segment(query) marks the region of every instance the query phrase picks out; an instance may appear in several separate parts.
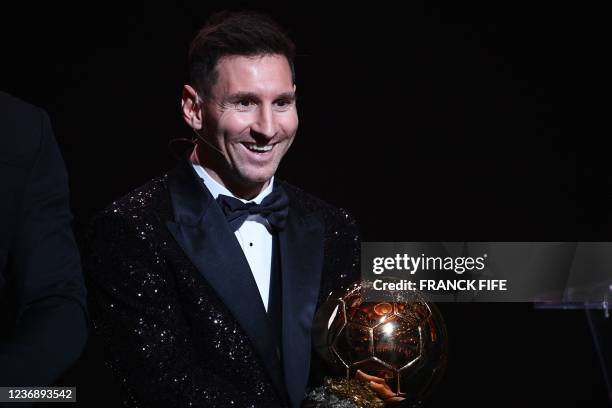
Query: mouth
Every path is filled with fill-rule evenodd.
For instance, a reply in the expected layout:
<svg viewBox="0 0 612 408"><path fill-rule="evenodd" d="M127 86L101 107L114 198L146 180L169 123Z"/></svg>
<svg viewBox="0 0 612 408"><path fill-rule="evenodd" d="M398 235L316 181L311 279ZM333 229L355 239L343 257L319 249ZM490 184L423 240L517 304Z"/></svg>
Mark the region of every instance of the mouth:
<svg viewBox="0 0 612 408"><path fill-rule="evenodd" d="M273 149L274 145L275 144L260 145L253 143L241 143L245 148L251 152L253 152L259 154L264 154L271 151Z"/></svg>
<svg viewBox="0 0 612 408"><path fill-rule="evenodd" d="M260 166L268 165L274 157L276 151L275 147L277 143L271 143L264 145L259 144L255 143L242 142L239 144L243 147L245 154L245 158L251 163L255 165Z"/></svg>

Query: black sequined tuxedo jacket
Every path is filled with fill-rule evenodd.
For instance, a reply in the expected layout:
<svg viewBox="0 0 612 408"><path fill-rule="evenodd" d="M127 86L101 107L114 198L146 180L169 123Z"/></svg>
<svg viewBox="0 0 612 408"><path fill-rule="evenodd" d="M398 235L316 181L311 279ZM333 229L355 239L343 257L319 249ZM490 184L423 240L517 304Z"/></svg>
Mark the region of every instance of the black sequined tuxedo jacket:
<svg viewBox="0 0 612 408"><path fill-rule="evenodd" d="M246 259L235 236L218 206L188 161L184 160L169 174L151 181L113 204L94 219L85 244L85 267L90 293L90 305L95 328L94 335L100 335L107 349L108 363L123 384L126 405L144 407L299 407L306 388L315 376L311 371L311 325L316 308L334 288L347 286L358 279L359 240L355 223L345 211L337 209L282 181L275 180L275 185L285 189L290 201L286 228L278 233L282 292L281 299L282 308L281 345L273 333L261 298Z"/></svg>

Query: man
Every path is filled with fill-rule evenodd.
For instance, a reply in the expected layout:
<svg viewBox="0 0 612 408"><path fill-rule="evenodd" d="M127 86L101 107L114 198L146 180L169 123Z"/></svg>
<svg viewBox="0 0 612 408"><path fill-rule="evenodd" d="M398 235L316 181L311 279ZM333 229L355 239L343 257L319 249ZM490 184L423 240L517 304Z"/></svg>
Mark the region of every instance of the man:
<svg viewBox="0 0 612 408"><path fill-rule="evenodd" d="M311 326L315 310L333 288L344 287L358 279L359 242L355 224L348 214L274 177L277 167L293 141L298 127L293 61L294 46L273 21L263 16L245 13L222 13L214 16L193 40L190 50L190 84L183 87L182 117L195 132L197 142L192 154L171 172L144 185L113 204L94 220L89 239L87 264L95 326L109 349L109 363L124 384L127 406L168 407L274 407L283 406L300 407L311 373Z"/></svg>
<svg viewBox="0 0 612 408"><path fill-rule="evenodd" d="M67 175L46 114L39 109L0 91L0 324L0 386L50 386L79 356L85 344L87 331L85 301L86 294L81 271L80 260L71 229Z"/></svg>

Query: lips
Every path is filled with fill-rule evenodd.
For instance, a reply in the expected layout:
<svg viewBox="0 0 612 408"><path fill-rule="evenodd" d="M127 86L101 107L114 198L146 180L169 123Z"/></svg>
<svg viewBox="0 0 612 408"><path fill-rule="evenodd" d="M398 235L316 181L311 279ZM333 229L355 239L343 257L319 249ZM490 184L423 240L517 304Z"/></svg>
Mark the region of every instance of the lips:
<svg viewBox="0 0 612 408"><path fill-rule="evenodd" d="M267 164L273 157L275 149L274 148L276 144L259 145L252 143L240 143L244 150L247 159L254 164L260 165Z"/></svg>

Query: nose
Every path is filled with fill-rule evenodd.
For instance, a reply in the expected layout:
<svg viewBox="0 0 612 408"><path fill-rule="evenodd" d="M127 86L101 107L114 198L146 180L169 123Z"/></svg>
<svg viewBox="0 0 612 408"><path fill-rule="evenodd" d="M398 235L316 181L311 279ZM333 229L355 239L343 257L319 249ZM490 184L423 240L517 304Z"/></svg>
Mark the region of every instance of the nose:
<svg viewBox="0 0 612 408"><path fill-rule="evenodd" d="M264 138L267 140L272 139L276 135L277 131L277 126L273 111L271 106L263 106L259 111L256 119L251 128L254 134L253 136L257 138L257 137Z"/></svg>

